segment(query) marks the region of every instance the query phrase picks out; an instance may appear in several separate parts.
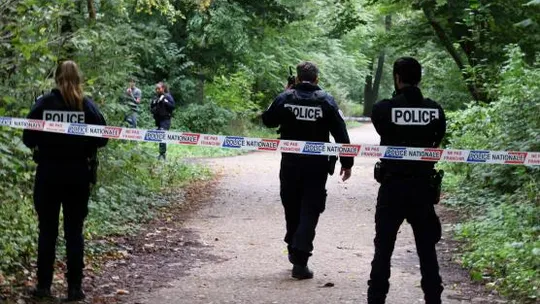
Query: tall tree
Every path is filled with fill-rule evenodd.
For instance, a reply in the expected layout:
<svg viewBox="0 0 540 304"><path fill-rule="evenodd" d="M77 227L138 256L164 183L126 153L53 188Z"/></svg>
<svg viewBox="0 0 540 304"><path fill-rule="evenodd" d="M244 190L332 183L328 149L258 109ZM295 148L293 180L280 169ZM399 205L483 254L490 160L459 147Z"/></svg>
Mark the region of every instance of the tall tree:
<svg viewBox="0 0 540 304"><path fill-rule="evenodd" d="M532 22L522 22L526 20L534 20L528 17L540 12L540 6L534 5L533 1L526 5L524 0L382 0L370 0L369 3L379 3L393 8L398 13L407 10L421 11L425 19L420 22L427 22L440 45L444 47L459 69L471 96L477 101L489 102L490 98L485 87L485 83L499 75L498 69L505 59L504 47L509 44L516 43L525 51L526 58L533 59L540 41L540 35L531 35L526 27ZM491 63L488 67L485 62ZM520 24L526 26L516 26Z"/></svg>
<svg viewBox="0 0 540 304"><path fill-rule="evenodd" d="M472 44L470 39L463 39L459 42L469 64L467 65L461 54L454 46L455 40L447 34L441 23L435 15L435 11L436 2L430 0L421 2L421 7L427 20L433 29L434 32L442 44L454 61L462 73L464 80L471 95L476 101L488 101L487 92L483 89L480 81L475 81L468 68L468 66L474 67L477 64L473 57L474 55L474 44ZM463 31L462 26L458 23L453 30L454 33ZM460 37L464 37L469 33L456 33Z"/></svg>
<svg viewBox="0 0 540 304"><path fill-rule="evenodd" d="M369 73L366 77L364 89L364 102L363 115L369 117L371 116L372 109L374 104L378 99L379 91L383 73L386 54L386 49L383 47L381 50L377 59L377 67L375 71L375 75L373 76L374 63L374 59L371 59L369 63L368 68ZM387 15L385 18L385 28L386 32L390 31L392 22L391 15Z"/></svg>
<svg viewBox="0 0 540 304"><path fill-rule="evenodd" d="M94 0L87 0L87 7L88 9L90 22L92 22L92 23L96 21L96 9L94 4Z"/></svg>

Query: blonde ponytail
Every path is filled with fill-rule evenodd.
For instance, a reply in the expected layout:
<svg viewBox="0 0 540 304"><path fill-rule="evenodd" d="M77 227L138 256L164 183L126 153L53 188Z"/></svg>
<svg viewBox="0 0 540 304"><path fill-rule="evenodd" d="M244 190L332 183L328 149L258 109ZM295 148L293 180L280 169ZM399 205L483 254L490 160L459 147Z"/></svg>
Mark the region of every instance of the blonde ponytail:
<svg viewBox="0 0 540 304"><path fill-rule="evenodd" d="M55 80L58 88L67 106L72 110L76 110L83 111L83 102L82 77L80 71L76 63L73 61L68 60L63 62L57 67L55 75Z"/></svg>

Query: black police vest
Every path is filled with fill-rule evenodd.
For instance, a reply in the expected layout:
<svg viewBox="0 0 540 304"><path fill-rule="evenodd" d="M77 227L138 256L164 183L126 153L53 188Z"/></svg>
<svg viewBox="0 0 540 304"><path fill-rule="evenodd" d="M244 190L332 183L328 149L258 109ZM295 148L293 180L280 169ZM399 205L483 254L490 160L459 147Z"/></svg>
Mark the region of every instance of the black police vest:
<svg viewBox="0 0 540 304"><path fill-rule="evenodd" d="M166 98L168 102L169 101L167 96L165 95L161 95L161 96L157 98L153 101L151 105L152 111L153 114L155 119L159 120L163 120L170 119L172 116L172 111L171 111L166 107L165 102Z"/></svg>
<svg viewBox="0 0 540 304"><path fill-rule="evenodd" d="M329 124L326 116L328 112L326 104L326 99L327 95L323 90L318 90L311 92L306 92L302 94L293 89L287 92L286 99L284 103L285 115L280 131L281 135L281 139L305 141L329 142Z"/></svg>
<svg viewBox="0 0 540 304"><path fill-rule="evenodd" d="M429 99L425 99L420 95L418 99L408 100L403 94L393 98L391 101L390 110L385 122L389 128L390 132L381 138L381 145L391 146L414 147L420 147L429 148L434 147L437 129L436 123L439 119L443 119L441 111L437 103ZM412 161L384 159L383 162L388 170L395 173L407 175L419 175L430 174L434 166L434 162ZM386 154L392 155L392 150Z"/></svg>
<svg viewBox="0 0 540 304"><path fill-rule="evenodd" d="M393 135L382 138L382 145L418 147L433 147L435 139L436 130L434 126L434 122L442 117L436 102L426 99L418 103L412 103L398 99L394 100L391 108L389 121L393 130Z"/></svg>
<svg viewBox="0 0 540 304"><path fill-rule="evenodd" d="M35 157L37 162L57 161L68 162L77 161L82 162L87 160L97 149L92 138L84 136L77 136L87 131L88 127L83 125L71 125L68 130L68 134L61 134L45 132L37 133L40 139L37 147L39 151ZM93 112L89 106L90 101L85 97L83 103L83 110L72 110L67 107L59 93L54 92L43 97L43 106L42 119L48 121L83 124L99 120L98 114Z"/></svg>

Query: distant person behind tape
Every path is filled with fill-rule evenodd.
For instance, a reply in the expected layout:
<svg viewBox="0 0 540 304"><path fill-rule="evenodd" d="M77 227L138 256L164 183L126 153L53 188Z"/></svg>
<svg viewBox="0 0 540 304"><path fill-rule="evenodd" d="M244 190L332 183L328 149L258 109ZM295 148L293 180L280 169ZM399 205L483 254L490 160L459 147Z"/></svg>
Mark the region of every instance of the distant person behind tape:
<svg viewBox="0 0 540 304"><path fill-rule="evenodd" d="M405 219L411 224L414 234L422 278L421 285L424 292L426 304L441 304L442 282L440 275L435 246L441 236L441 225L434 209L440 195L440 184L442 176L434 170L435 162L382 159L380 165L376 167L376 178L381 184L378 195L375 219L375 252L369 281L368 304L384 304L389 288L390 264L396 238L400 226ZM418 86L421 79L421 65L414 58L402 57L394 63L393 73L395 82L396 95L391 99L382 100L374 105L371 118L374 126L381 137L381 145L391 146L437 148L445 135L446 123L444 112L440 105L432 100L424 98ZM388 148L385 155L389 157L401 158L405 150L398 148Z"/></svg>
<svg viewBox="0 0 540 304"><path fill-rule="evenodd" d="M80 300L85 297L81 287L83 275L84 255L83 223L88 212L88 203L91 183L93 179L90 160L95 157L98 148L107 145L107 139L73 135L24 130L23 141L26 146L37 151L35 158L37 166L34 189L34 205L38 216L39 230L37 273L38 283L32 294L38 298L51 298L51 285L53 277L60 207L62 207L64 222L64 234L66 242L68 300ZM50 121L83 124L106 125L105 120L92 100L83 96L82 79L78 66L72 61L65 61L58 66L55 73L56 88L49 93L39 98L29 113L28 118Z"/></svg>
<svg viewBox="0 0 540 304"><path fill-rule="evenodd" d="M135 86L135 80L131 78L129 86L126 91L127 105L129 109L125 119L130 125L133 129L137 127L137 118L138 108L141 100L142 94L141 90Z"/></svg>
<svg viewBox="0 0 540 304"><path fill-rule="evenodd" d="M334 162L331 164L328 156L315 155L322 145L315 143L307 143L304 149L307 152L312 151L314 155L304 155L288 153L282 153L280 176L280 194L285 213L286 225L286 233L284 241L288 244L289 260L293 265L292 277L299 279L309 279L313 277L313 273L307 266L308 260L311 255L316 228L320 214L324 211L327 197L325 186L329 171L333 171ZM314 142L329 142L330 133L338 143L349 143L349 138L343 118L332 96L322 90L318 85L318 69L316 65L310 62L302 62L297 67L296 84L288 87L286 91L280 94L262 116L264 124L269 127L275 127L280 126L281 139ZM354 159L350 157L343 157L340 159L342 166L341 173L344 181L350 177Z"/></svg>
<svg viewBox="0 0 540 304"><path fill-rule="evenodd" d="M159 130L170 130L172 114L175 108L175 102L172 96L169 94L167 86L163 82L159 82L155 87L156 97L151 103L150 108L154 118L156 126ZM166 143L159 143L159 158L165 160L166 158Z"/></svg>

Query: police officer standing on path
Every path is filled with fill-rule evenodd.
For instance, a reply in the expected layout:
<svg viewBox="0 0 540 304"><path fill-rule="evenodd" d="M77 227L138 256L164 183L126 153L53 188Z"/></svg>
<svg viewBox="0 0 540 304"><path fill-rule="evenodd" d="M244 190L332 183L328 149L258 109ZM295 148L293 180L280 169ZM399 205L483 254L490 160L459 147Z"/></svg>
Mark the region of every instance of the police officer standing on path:
<svg viewBox="0 0 540 304"><path fill-rule="evenodd" d="M334 162L332 163L328 156L282 153L280 176L280 194L285 213L286 225L286 233L284 241L288 244L289 260L293 265L292 277L299 279L309 279L313 277L313 273L306 265L313 249L313 242L319 217L325 208L327 194L325 186L329 172L333 173ZM297 67L296 84L289 84L286 91L280 94L262 115L263 123L268 127L280 127L281 139L314 142L329 142L330 132L337 143L350 143L344 120L338 107L332 96L322 90L318 85L318 67L312 62L302 62ZM340 159L342 166L341 173L343 181L347 180L351 175L351 170L354 160L350 157L343 157Z"/></svg>
<svg viewBox="0 0 540 304"><path fill-rule="evenodd" d="M27 130L23 131L23 141L26 146L37 151L34 158L37 163L34 190L34 205L39 219L39 232L37 270L38 283L32 293L35 298L51 298L51 287L53 276L60 207L62 207L64 222L64 234L66 242L68 296L67 301L83 300L85 296L81 288L84 264L84 251L83 224L88 212L88 203L91 183L95 183L96 158L97 148L107 145L107 139L74 135L59 134ZM28 119L33 119L82 124L106 125L105 120L92 100L83 96L82 79L77 64L72 61L65 61L58 66L55 73L56 89L38 99L28 115ZM79 125L71 125L69 129L76 133L82 132L76 128L85 128Z"/></svg>
<svg viewBox="0 0 540 304"><path fill-rule="evenodd" d="M414 233L422 277L421 286L424 292L426 304L441 304L442 283L439 271L435 245L441 239L441 225L433 206L439 201L442 173L434 170L435 162L410 161L383 159L375 167L375 177L381 185L378 194L375 220L376 235L374 240L375 252L368 284L368 304L384 304L389 289L390 267L391 257L399 227L405 219L411 224ZM392 99L380 101L373 106L372 121L381 138L381 145L391 146L435 148L439 146L445 134L446 124L444 112L440 105L434 101L424 98L418 86L421 79L421 65L414 58L402 57L394 63L393 72L396 94ZM388 148L386 154L390 156L399 149Z"/></svg>
<svg viewBox="0 0 540 304"><path fill-rule="evenodd" d="M173 97L169 94L168 89L163 82L159 82L155 88L156 93L156 97L151 103L150 108L154 118L156 126L159 130L169 130L171 125L171 119L173 111L175 107L175 103ZM166 143L159 143L159 159L166 160Z"/></svg>

